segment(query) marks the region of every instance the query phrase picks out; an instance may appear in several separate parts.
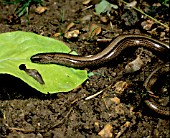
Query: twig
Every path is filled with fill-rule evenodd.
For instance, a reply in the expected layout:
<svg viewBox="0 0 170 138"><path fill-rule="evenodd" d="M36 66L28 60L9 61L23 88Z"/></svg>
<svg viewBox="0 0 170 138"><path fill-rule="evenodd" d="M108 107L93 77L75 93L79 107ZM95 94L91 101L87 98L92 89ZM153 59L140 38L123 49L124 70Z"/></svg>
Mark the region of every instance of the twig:
<svg viewBox="0 0 170 138"><path fill-rule="evenodd" d="M112 84L107 87L96 93L92 95L85 98L85 100L89 100L97 96L103 92L105 90L111 87L112 85Z"/></svg>
<svg viewBox="0 0 170 138"><path fill-rule="evenodd" d="M70 109L63 119L61 120L56 124L49 129L54 129L55 128L61 124L63 124L65 120L69 115L72 111L73 109L73 107L70 108Z"/></svg>
<svg viewBox="0 0 170 138"><path fill-rule="evenodd" d="M27 133L34 132L34 130L27 130L20 128L11 127L7 128L11 131L11 130L13 131L16 130L14 131L19 131Z"/></svg>
<svg viewBox="0 0 170 138"><path fill-rule="evenodd" d="M89 100L95 97L100 94L104 91L104 89L98 92L93 95L86 97L85 100Z"/></svg>
<svg viewBox="0 0 170 138"><path fill-rule="evenodd" d="M97 39L97 42L109 42L113 39Z"/></svg>
<svg viewBox="0 0 170 138"><path fill-rule="evenodd" d="M118 133L115 138L119 138L126 130L130 125L130 122L128 120L122 127L121 125L121 129Z"/></svg>
<svg viewBox="0 0 170 138"><path fill-rule="evenodd" d="M89 5L89 6L84 8L84 9L81 10L84 11L91 8L92 6L93 8L93 5Z"/></svg>

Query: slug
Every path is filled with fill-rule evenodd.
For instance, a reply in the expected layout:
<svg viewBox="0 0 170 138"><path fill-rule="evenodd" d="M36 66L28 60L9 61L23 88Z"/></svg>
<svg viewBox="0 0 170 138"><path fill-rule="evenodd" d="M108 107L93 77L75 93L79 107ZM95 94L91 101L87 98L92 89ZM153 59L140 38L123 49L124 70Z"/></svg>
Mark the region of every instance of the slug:
<svg viewBox="0 0 170 138"><path fill-rule="evenodd" d="M38 82L43 85L45 84L45 83L40 73L35 69L27 69L26 65L25 64L21 64L19 67L19 69L25 71L25 73L26 73L33 78Z"/></svg>

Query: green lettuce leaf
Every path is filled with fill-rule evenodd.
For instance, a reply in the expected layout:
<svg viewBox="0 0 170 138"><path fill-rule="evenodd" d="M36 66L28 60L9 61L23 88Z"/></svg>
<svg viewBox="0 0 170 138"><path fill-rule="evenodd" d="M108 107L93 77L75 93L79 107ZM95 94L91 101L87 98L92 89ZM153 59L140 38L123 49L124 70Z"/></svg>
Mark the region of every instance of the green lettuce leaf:
<svg viewBox="0 0 170 138"><path fill-rule="evenodd" d="M98 4L95 5L96 14L99 15L102 13L108 12L107 13L108 15L111 10L111 8L118 9L118 6L110 3L109 2L105 0L101 0Z"/></svg>
<svg viewBox="0 0 170 138"><path fill-rule="evenodd" d="M4 33L0 34L0 73L3 74L9 74L19 78L25 82L32 87L45 94L49 93L66 92L67 92L75 88L84 82L87 78L87 71L83 70L79 70L58 65L50 64L40 64L32 63L30 59L31 56L38 53L53 52L60 52L67 53L71 50L62 42L51 38L41 36L33 33L28 32L16 31L17 32L12 32ZM30 75L23 69L20 69L21 65L25 65L27 70L36 70L41 76L44 82L44 84L42 84L35 79Z"/></svg>

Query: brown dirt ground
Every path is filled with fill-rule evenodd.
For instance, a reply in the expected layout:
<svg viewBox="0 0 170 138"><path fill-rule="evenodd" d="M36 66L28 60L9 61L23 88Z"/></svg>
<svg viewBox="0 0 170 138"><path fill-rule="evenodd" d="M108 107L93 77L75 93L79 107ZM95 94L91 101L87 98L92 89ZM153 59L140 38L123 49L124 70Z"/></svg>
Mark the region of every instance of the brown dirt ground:
<svg viewBox="0 0 170 138"><path fill-rule="evenodd" d="M0 137L17 138L25 138L29 137L36 138L48 137L61 138L65 137L68 138L94 138L101 137L99 132L108 124L112 125L112 129L105 132L105 137L138 138L166 138L170 137L169 132L169 118L164 116L159 115L152 111L144 104L144 100L146 93L142 85L144 81L151 72L164 61L160 60L158 57L146 50L128 48L124 51L112 62L97 68L87 70L95 74L78 88L68 93L61 93L50 95L44 95L29 86L20 80L9 75L0 75ZM120 34L145 34L161 40L165 42L169 42L169 31L157 24L152 25L151 29L147 30L141 27L141 23L148 18L141 18L141 14L137 13L132 10L136 18L135 25L130 20L131 25L126 24L126 19L124 13L128 13L131 10L125 9L123 5L119 4L119 9L111 11L109 17L105 14L98 16L94 14L94 6L85 10L86 6L81 3L85 0L45 0L42 4L49 9L40 15L35 12L35 5L31 6L30 11L28 16L29 20L24 16L16 20L14 13L16 5L4 5L0 2L0 33L15 31L19 30L31 32L61 40L67 42L71 49L75 50L81 55L88 55L95 54L108 45L96 41L102 38L111 39ZM136 55L139 51L143 51L145 59L147 54L152 57L151 63L149 61L139 72L124 75L120 77L120 73L128 62L135 60ZM64 33L69 23L73 22L76 24L70 30L78 29L80 33L78 37L69 41L62 36L55 36L56 33L60 32ZM92 24L98 24L102 28L101 33L90 39L88 28ZM152 15L166 24L168 24L167 11L157 14L152 11ZM121 85L121 90L117 93L113 86L118 82L123 82L128 85L124 91ZM102 90L104 92L89 100L85 100L85 98ZM146 11L151 10L146 8L149 4L145 2L141 1L138 6L142 7ZM91 19L83 22L80 20L87 15L92 15ZM100 19L104 16L108 18L109 22L103 23ZM162 82L167 89L169 89L168 81ZM113 102L116 96L120 99L120 103ZM168 103L170 99L166 98L163 104ZM122 133L119 137L119 133ZM162 10L164 9L160 6Z"/></svg>

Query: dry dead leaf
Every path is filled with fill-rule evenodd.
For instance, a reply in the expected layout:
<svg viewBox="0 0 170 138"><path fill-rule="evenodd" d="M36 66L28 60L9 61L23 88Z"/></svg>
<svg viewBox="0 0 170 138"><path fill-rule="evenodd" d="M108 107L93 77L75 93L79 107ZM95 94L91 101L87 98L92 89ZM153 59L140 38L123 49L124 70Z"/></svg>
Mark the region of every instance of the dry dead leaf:
<svg viewBox="0 0 170 138"><path fill-rule="evenodd" d="M169 27L164 30L168 33L169 33Z"/></svg>
<svg viewBox="0 0 170 138"><path fill-rule="evenodd" d="M117 114L124 115L124 111L122 105L123 104L120 104L115 107L115 111Z"/></svg>
<svg viewBox="0 0 170 138"><path fill-rule="evenodd" d="M118 104L116 105L120 104L120 99L116 97L112 98L106 98L106 100L104 97L104 101L106 108L110 110L111 107L112 109L112 105ZM106 96L107 97L107 93ZM103 98L103 97L102 96L102 98Z"/></svg>
<svg viewBox="0 0 170 138"><path fill-rule="evenodd" d="M130 126L130 122L128 120L124 125L125 127L129 127Z"/></svg>
<svg viewBox="0 0 170 138"><path fill-rule="evenodd" d="M36 13L41 14L45 12L45 11L49 9L46 7L40 6L36 8L35 11Z"/></svg>
<svg viewBox="0 0 170 138"><path fill-rule="evenodd" d="M92 17L92 15L88 15L84 16L81 20L82 22L86 21L90 21Z"/></svg>
<svg viewBox="0 0 170 138"><path fill-rule="evenodd" d="M99 122L95 122L94 125L98 127L99 127Z"/></svg>
<svg viewBox="0 0 170 138"><path fill-rule="evenodd" d="M57 37L61 35L61 33L56 33L52 36Z"/></svg>
<svg viewBox="0 0 170 138"><path fill-rule="evenodd" d="M105 16L103 16L100 18L101 22L106 23L108 22L108 18Z"/></svg>
<svg viewBox="0 0 170 138"><path fill-rule="evenodd" d="M115 98L110 98L110 100L116 104L120 104L120 99L117 97L113 97Z"/></svg>
<svg viewBox="0 0 170 138"><path fill-rule="evenodd" d="M91 0L84 0L86 1L82 2L84 5L88 5L89 4Z"/></svg>
<svg viewBox="0 0 170 138"><path fill-rule="evenodd" d="M104 101L106 108L110 110L111 106L113 105L113 101L111 101L111 98L107 98L105 99L104 97ZM107 94L106 93L106 95L107 95Z"/></svg>
<svg viewBox="0 0 170 138"><path fill-rule="evenodd" d="M137 3L137 1L133 1L129 3L125 6L128 7L135 7Z"/></svg>
<svg viewBox="0 0 170 138"><path fill-rule="evenodd" d="M69 28L71 28L76 24L72 22L66 27L65 33L66 32L69 30L71 29Z"/></svg>
<svg viewBox="0 0 170 138"><path fill-rule="evenodd" d="M165 37L166 33L165 32L161 32L160 35L161 38Z"/></svg>
<svg viewBox="0 0 170 138"><path fill-rule="evenodd" d="M66 39L74 38L78 37L79 33L79 30L72 30L74 31L70 31L66 33L65 33L64 37L68 38Z"/></svg>
<svg viewBox="0 0 170 138"><path fill-rule="evenodd" d="M141 59L139 54L136 59L128 63L125 67L125 72L128 73L132 73L137 71L141 69L144 65L143 61Z"/></svg>
<svg viewBox="0 0 170 138"><path fill-rule="evenodd" d="M159 36L157 29L158 28L155 28L150 31L147 31L153 36Z"/></svg>
<svg viewBox="0 0 170 138"><path fill-rule="evenodd" d="M128 83L123 81L118 81L120 82L116 82L116 84L111 88L114 88L114 92L118 94L120 94L128 87Z"/></svg>
<svg viewBox="0 0 170 138"><path fill-rule="evenodd" d="M94 124L95 128L99 130L100 130L99 122L96 121Z"/></svg>
<svg viewBox="0 0 170 138"><path fill-rule="evenodd" d="M134 114L133 109L134 111L134 107L132 105L130 108L130 115L133 115Z"/></svg>
<svg viewBox="0 0 170 138"><path fill-rule="evenodd" d="M111 132L113 127L109 124L106 124L104 127L98 134L99 135L103 138L112 138L113 135L112 132Z"/></svg>
<svg viewBox="0 0 170 138"><path fill-rule="evenodd" d="M150 20L146 20L148 21L143 21L141 24L141 25L145 31L146 29L147 31L151 29L151 28L154 23L154 21Z"/></svg>
<svg viewBox="0 0 170 138"><path fill-rule="evenodd" d="M96 35L100 34L101 30L101 27L95 24L92 24L90 27L89 36L94 37Z"/></svg>

